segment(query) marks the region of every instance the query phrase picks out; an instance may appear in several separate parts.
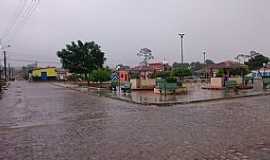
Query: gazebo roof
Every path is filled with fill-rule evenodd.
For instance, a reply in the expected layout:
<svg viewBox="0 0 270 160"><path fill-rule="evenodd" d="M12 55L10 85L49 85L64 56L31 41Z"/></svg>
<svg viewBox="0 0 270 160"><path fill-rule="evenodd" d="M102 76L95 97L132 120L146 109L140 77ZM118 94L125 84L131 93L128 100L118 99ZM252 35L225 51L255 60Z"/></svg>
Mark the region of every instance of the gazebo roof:
<svg viewBox="0 0 270 160"><path fill-rule="evenodd" d="M213 69L245 69L249 67L247 65L232 61L225 61L220 63L209 65L208 68Z"/></svg>

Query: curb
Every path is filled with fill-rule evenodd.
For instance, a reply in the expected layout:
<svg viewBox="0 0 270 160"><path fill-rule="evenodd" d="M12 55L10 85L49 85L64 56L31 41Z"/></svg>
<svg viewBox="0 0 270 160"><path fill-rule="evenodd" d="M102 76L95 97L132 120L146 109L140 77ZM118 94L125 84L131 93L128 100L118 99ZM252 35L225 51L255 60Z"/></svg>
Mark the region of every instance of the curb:
<svg viewBox="0 0 270 160"><path fill-rule="evenodd" d="M106 94L101 95L101 96L108 98L125 102L139 105L150 106L157 106L162 107L178 105L194 104L201 103L214 102L226 100L238 99L242 98L257 97L262 96L266 96L270 95L270 92L265 92L263 93L259 93L251 95L243 95L228 97L215 98L211 99L197 100L190 101L174 102L155 103L142 102L138 102L113 96ZM74 90L80 92L81 92L81 90L77 88L68 87L60 86L62 85L52 84L53 85L60 87L69 89ZM95 94L87 92L87 93L91 95L97 96L99 95Z"/></svg>
<svg viewBox="0 0 270 160"><path fill-rule="evenodd" d="M227 97L217 98L201 100L188 101L176 102L172 102L156 103L138 102L136 102L131 100L123 99L122 98L106 96L112 99L118 100L134 104L145 105L145 106L149 106L153 105L161 107L172 106L179 105L194 104L201 103L214 102L230 100L234 99L247 98L263 96L267 96L270 95L270 93L257 93L259 94L251 95L245 95L241 96Z"/></svg>

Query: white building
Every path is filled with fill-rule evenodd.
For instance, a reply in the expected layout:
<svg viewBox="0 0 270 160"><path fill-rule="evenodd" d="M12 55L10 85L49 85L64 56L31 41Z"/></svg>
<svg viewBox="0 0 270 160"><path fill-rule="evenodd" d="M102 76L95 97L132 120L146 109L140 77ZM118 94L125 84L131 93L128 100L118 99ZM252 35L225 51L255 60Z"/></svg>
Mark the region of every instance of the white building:
<svg viewBox="0 0 270 160"><path fill-rule="evenodd" d="M270 66L268 66L263 68L262 68L259 70L252 71L252 77L256 78L269 77L270 77Z"/></svg>

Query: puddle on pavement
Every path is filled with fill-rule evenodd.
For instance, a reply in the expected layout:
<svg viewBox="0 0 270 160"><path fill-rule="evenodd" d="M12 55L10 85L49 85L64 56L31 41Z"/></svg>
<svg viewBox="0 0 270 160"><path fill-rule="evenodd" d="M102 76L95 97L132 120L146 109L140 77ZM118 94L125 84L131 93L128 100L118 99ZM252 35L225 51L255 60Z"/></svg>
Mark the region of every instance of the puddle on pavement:
<svg viewBox="0 0 270 160"><path fill-rule="evenodd" d="M241 90L237 92L231 91L227 92L223 90L206 90L199 88L201 87L197 87L192 90L188 91L188 93L186 94L174 95L169 95L165 96L165 95L154 94L153 91L134 91L128 94L116 92L100 92L96 94L99 95L108 95L108 96L117 98L137 103L160 103L158 104L167 103L184 103L196 101L200 101L216 99L225 98L247 96L249 96L263 93L260 91L252 90Z"/></svg>

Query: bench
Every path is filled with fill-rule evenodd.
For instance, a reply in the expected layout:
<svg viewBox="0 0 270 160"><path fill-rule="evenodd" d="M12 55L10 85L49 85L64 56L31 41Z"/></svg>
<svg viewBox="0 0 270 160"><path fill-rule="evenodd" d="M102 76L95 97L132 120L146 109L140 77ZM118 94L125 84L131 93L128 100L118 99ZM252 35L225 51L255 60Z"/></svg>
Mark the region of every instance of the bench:
<svg viewBox="0 0 270 160"><path fill-rule="evenodd" d="M177 87L177 83L158 83L158 85L157 85L160 90L161 93L165 93L166 94L168 92L173 92L174 93L176 91Z"/></svg>

